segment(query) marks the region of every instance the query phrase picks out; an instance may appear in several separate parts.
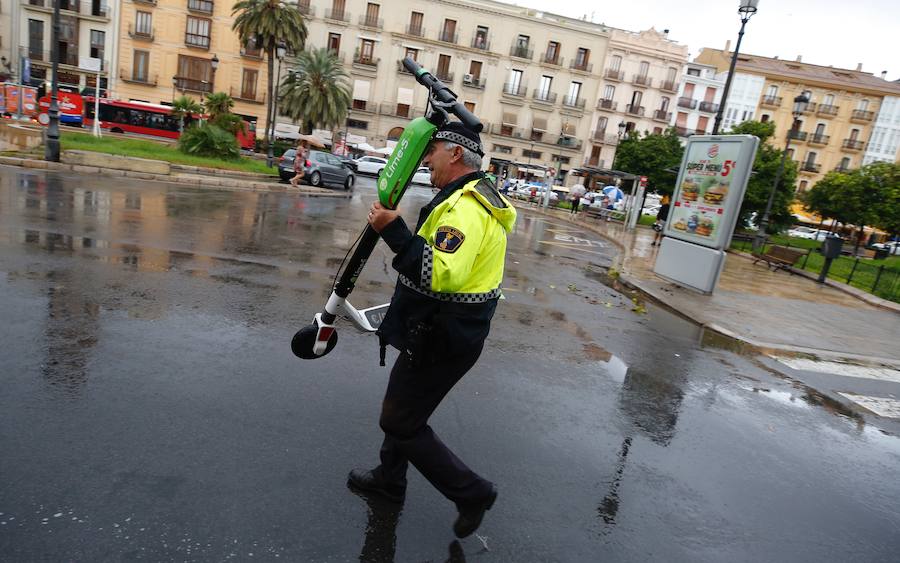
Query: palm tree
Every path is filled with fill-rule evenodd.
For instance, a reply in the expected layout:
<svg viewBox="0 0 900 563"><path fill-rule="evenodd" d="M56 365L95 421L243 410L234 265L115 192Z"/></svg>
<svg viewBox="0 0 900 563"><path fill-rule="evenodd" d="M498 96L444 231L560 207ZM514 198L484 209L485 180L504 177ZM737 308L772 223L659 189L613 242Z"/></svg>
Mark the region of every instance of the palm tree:
<svg viewBox="0 0 900 563"><path fill-rule="evenodd" d="M297 67L282 82L279 93L279 102L282 114L289 116L294 122L301 121L305 132L310 133L314 127L333 128L341 125L346 118L348 108L352 100L352 91L348 75L341 62L333 52L326 48L317 49L313 48L299 54Z"/></svg>
<svg viewBox="0 0 900 563"><path fill-rule="evenodd" d="M210 122L214 120L220 115L230 113L234 106L234 101L232 97L224 92L207 93L205 104L206 111L209 115Z"/></svg>
<svg viewBox="0 0 900 563"><path fill-rule="evenodd" d="M273 98L274 92L274 68L275 50L278 43L282 41L289 52L302 52L307 36L307 27L303 16L296 3L290 5L282 0L241 0L233 5L232 16L237 15L232 28L237 32L242 44L254 44L266 52L268 60L267 108L266 137L267 142L271 137L269 130L274 131Z"/></svg>
<svg viewBox="0 0 900 563"><path fill-rule="evenodd" d="M203 107L199 102L188 96L182 95L173 102L171 115L179 121L179 132L182 132L184 128L184 117L195 114L199 114L203 112Z"/></svg>

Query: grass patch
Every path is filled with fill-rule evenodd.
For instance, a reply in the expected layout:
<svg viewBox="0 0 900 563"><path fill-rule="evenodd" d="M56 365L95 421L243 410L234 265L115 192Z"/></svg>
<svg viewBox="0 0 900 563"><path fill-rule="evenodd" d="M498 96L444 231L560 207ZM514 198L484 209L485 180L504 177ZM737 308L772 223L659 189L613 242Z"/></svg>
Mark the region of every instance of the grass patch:
<svg viewBox="0 0 900 563"><path fill-rule="evenodd" d="M83 150L132 157L165 161L176 164L249 172L277 176L277 168L268 168L264 162L245 157L235 161L227 161L214 158L189 155L180 152L174 146L148 140L115 138L109 136L97 138L89 134L66 131L61 131L61 150Z"/></svg>

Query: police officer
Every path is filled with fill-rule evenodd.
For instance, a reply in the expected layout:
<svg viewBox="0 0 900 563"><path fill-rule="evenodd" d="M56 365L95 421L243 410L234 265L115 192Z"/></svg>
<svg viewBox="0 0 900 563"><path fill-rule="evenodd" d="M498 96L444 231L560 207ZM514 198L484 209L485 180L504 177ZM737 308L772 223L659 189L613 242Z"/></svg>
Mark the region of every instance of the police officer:
<svg viewBox="0 0 900 563"><path fill-rule="evenodd" d="M516 211L480 170L483 150L478 134L453 121L437 131L422 163L430 169L432 182L440 191L420 212L416 230L411 232L396 210L389 210L375 202L369 214L369 222L396 255L392 263L399 275L394 295L379 332L383 348L388 343L401 352L391 371L379 421L385 435L380 454L381 464L373 470L354 469L349 476L350 486L401 503L405 497L407 464L412 463L435 488L456 504L459 514L453 526L456 537L466 537L475 531L498 495L494 484L476 474L439 439L428 424L428 419L448 392L476 362L482 350L500 294L506 248L506 235L515 225Z"/></svg>

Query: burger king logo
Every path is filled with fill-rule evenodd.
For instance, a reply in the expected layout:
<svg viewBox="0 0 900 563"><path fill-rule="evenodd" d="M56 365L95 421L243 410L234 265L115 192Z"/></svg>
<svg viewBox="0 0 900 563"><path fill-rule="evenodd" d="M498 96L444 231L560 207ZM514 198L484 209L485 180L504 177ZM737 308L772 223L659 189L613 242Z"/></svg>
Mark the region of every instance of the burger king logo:
<svg viewBox="0 0 900 563"><path fill-rule="evenodd" d="M718 144L714 144L709 147L708 152L708 157L711 158L715 158L718 154L719 150L719 146Z"/></svg>

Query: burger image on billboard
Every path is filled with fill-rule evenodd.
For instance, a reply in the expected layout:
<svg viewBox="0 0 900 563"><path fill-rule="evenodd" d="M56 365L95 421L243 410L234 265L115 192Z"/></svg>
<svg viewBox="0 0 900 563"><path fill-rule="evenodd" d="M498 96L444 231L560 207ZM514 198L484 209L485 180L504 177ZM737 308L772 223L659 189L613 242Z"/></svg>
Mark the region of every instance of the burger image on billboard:
<svg viewBox="0 0 900 563"><path fill-rule="evenodd" d="M713 228L713 223L711 219L705 217L700 220L698 225L696 229L696 234L703 236L710 236L712 232Z"/></svg>
<svg viewBox="0 0 900 563"><path fill-rule="evenodd" d="M719 183L719 184L708 189L704 194L703 199L706 204L720 205L724 199L728 192L728 188L727 184Z"/></svg>
<svg viewBox="0 0 900 563"><path fill-rule="evenodd" d="M698 186L694 181L690 180L686 180L682 183L681 190L682 199L686 201L696 201L698 197Z"/></svg>
<svg viewBox="0 0 900 563"><path fill-rule="evenodd" d="M673 228L677 229L678 230L686 230L687 226L686 222L685 222L684 218L681 218L673 224Z"/></svg>

